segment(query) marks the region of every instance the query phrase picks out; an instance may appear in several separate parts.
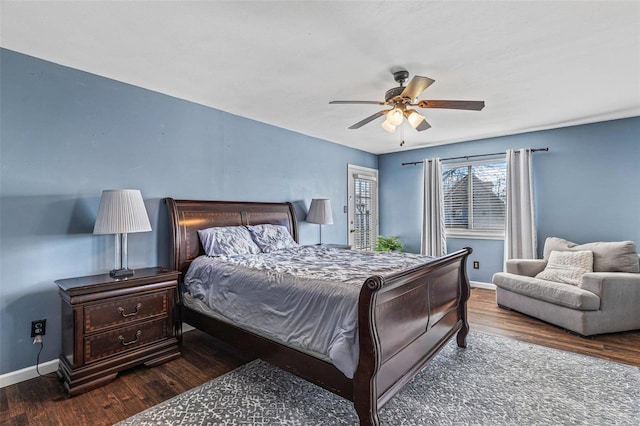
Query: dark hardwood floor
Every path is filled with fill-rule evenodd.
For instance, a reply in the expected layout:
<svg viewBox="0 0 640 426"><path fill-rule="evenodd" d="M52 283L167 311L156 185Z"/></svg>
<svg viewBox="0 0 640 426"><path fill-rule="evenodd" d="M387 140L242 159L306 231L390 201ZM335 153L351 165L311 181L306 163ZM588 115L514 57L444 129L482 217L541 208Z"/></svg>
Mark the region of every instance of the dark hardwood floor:
<svg viewBox="0 0 640 426"><path fill-rule="evenodd" d="M496 305L494 290L474 289L468 306L468 316L472 332L479 331L491 334L504 336L539 345L592 356L608 360L640 367L640 331L608 334L584 338L553 325L511 310L500 308Z"/></svg>
<svg viewBox="0 0 640 426"><path fill-rule="evenodd" d="M13 385L0 389L0 425L110 425L236 368L247 361L213 346L213 339L202 332L195 330L184 334L181 358L153 368L140 367L120 374L116 380L102 387L73 398L67 398L60 383L53 374ZM495 302L495 294L492 290L473 289L468 309L472 333L476 331L505 336L532 343L633 365L640 366L640 331L612 334L588 338L582 338L551 325L515 312L498 308Z"/></svg>

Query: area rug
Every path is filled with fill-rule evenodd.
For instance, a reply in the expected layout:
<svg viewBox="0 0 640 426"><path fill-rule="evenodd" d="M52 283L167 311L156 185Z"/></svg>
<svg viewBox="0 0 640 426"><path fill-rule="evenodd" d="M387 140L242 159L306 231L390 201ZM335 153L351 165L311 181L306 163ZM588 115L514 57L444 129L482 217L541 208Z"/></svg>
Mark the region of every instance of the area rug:
<svg viewBox="0 0 640 426"><path fill-rule="evenodd" d="M468 336L468 349L460 349L452 341L400 392L379 412L382 425L638 425L640 421L640 368L547 348L497 336L474 332ZM352 403L323 389L257 359L239 368L123 421L119 425L351 425L359 423Z"/></svg>

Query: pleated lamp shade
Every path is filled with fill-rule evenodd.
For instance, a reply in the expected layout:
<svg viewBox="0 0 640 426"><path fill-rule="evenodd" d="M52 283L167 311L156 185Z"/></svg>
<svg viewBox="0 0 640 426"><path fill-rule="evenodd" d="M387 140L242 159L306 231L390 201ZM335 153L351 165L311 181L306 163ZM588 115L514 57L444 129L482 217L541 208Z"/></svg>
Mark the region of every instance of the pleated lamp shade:
<svg viewBox="0 0 640 426"><path fill-rule="evenodd" d="M125 279L133 275L134 271L128 268L128 243L127 234L151 231L151 226L140 190L122 189L124 190L107 190L103 191L94 228L93 234L115 234L115 268L109 272L114 279Z"/></svg>
<svg viewBox="0 0 640 426"><path fill-rule="evenodd" d="M333 224L331 204L329 199L312 199L308 214L307 213L306 222L311 223L324 225L329 224Z"/></svg>
<svg viewBox="0 0 640 426"><path fill-rule="evenodd" d="M140 190L124 189L120 190L106 190L102 192L98 213L93 232L95 234L122 234L151 231L151 227L148 216Z"/></svg>

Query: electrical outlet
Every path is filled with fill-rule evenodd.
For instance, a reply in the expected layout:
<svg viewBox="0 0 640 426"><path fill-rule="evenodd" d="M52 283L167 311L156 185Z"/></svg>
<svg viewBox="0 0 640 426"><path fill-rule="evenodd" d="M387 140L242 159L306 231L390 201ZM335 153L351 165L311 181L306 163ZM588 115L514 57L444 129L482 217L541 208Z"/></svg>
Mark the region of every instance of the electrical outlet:
<svg viewBox="0 0 640 426"><path fill-rule="evenodd" d="M479 261L473 261L473 269L479 269L480 267Z"/></svg>
<svg viewBox="0 0 640 426"><path fill-rule="evenodd" d="M42 319L40 320L32 321L31 328L31 337L40 336L42 336L46 334L46 319Z"/></svg>

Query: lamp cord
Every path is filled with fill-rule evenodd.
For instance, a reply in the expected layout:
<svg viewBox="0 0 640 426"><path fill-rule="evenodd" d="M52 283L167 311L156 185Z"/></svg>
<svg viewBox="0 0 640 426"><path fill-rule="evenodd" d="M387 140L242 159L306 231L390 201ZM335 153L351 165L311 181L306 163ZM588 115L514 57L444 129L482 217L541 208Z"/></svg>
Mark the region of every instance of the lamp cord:
<svg viewBox="0 0 640 426"><path fill-rule="evenodd" d="M43 341L40 341L40 348L37 354L36 359L36 371L38 375L38 376L47 378L52 379L57 379L57 376L51 376L39 373L39 359L44 345Z"/></svg>

